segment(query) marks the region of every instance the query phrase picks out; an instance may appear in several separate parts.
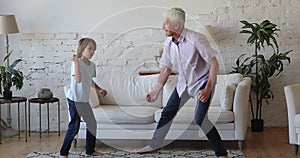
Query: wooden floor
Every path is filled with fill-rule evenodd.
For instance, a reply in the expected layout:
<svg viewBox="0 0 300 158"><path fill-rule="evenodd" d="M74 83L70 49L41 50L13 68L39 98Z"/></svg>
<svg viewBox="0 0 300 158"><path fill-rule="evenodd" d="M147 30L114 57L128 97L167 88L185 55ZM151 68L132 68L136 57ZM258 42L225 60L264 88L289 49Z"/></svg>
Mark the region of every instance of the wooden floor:
<svg viewBox="0 0 300 158"><path fill-rule="evenodd" d="M298 157L300 158L300 153L296 157L292 152L292 147L288 141L288 128L265 128L264 132L252 132L249 128L243 150L242 151L246 157L253 158L281 158ZM18 137L10 138L5 138L0 146L0 158L22 158L26 157L30 153L35 151L48 152L59 151L64 137L64 133L63 131L59 137L57 133L43 133L41 140L38 133L31 133L31 137L28 138L28 142L25 142L25 138L23 136L19 141ZM163 148L162 150L175 149L191 149L195 150L199 149L211 149L207 141L197 141L193 142L189 141L176 141ZM118 150L107 146L103 145L103 143L97 143L96 149L100 151ZM230 141L225 141L224 143L227 149L232 150L237 150L237 143ZM84 151L84 142L80 142L77 148L72 147L71 151ZM24 136L24 133L21 135Z"/></svg>

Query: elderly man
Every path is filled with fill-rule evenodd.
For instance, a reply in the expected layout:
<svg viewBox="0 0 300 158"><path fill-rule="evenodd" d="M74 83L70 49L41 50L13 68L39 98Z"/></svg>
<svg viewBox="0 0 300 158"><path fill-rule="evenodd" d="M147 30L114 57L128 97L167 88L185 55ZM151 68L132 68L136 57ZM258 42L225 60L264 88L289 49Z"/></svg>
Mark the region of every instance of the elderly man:
<svg viewBox="0 0 300 158"><path fill-rule="evenodd" d="M163 66L160 73L157 83L153 91L149 92L146 97L147 101L153 102L157 99L159 94L167 80L172 70L175 69L179 73L178 78L178 82L166 105L163 110L152 139L149 145L136 151L138 153L146 153L155 151L160 148L170 128L173 119L178 111L191 96L197 98L197 103L195 111L195 122L199 125L206 135L217 157L222 157L226 158L228 154L224 148L219 134L215 127L207 117L207 113L210 102L212 89L219 69L219 65L216 58L217 52L211 48L207 39L203 34L190 30L184 27L185 19L185 11L180 8L171 8L164 13L164 22L162 27L165 31L167 38L164 44L163 54L160 62Z"/></svg>

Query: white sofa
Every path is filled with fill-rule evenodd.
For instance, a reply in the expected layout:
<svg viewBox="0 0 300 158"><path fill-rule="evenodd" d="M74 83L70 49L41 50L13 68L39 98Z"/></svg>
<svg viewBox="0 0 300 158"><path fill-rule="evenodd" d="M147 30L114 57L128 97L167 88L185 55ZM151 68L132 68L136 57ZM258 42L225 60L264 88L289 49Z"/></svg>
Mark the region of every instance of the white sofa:
<svg viewBox="0 0 300 158"><path fill-rule="evenodd" d="M158 120L163 107L166 103L171 93L174 89L177 81L177 76L170 76L157 101L153 103L148 103L145 98L147 93L157 81L158 75L134 76L128 77L117 75L115 76L103 76L93 79L97 84L108 91L108 95L104 97L98 97L94 89L91 90L90 101L95 116L97 121L97 139L103 140L108 139L148 140L151 139ZM209 118L214 122L223 140L233 140L238 141L239 148L242 148L245 138L248 126L248 102L251 82L251 78L244 78L239 74L231 74L227 75L218 75L214 94L208 114ZM195 102L195 99L190 99L178 113L174 120L170 130L165 140L202 140L207 139L198 126L193 122ZM85 135L86 127L83 121L77 137L85 139Z"/></svg>
<svg viewBox="0 0 300 158"><path fill-rule="evenodd" d="M300 145L300 96L300 84L294 84L292 85L288 85L284 87L284 90L286 99L288 116L289 130L289 141L293 146L293 150L294 154L297 154L298 152L298 145Z"/></svg>

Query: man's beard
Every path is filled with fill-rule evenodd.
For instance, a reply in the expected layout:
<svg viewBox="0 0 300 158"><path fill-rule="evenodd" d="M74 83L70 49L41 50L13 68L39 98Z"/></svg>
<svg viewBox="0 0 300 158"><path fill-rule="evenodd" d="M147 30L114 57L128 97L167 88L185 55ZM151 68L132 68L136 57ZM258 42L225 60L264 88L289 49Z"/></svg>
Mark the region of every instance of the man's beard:
<svg viewBox="0 0 300 158"><path fill-rule="evenodd" d="M166 29L165 33L167 37L173 36L175 33L175 32L167 30Z"/></svg>

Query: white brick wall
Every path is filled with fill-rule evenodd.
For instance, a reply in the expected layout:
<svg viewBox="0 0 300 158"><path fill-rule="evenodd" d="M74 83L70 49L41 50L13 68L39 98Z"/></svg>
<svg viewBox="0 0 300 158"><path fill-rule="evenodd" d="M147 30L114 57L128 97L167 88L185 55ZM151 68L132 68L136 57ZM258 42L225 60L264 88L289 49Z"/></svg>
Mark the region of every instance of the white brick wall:
<svg viewBox="0 0 300 158"><path fill-rule="evenodd" d="M271 81L275 99L263 107L263 116L266 126L287 126L287 120L286 105L283 91L283 87L288 84L299 83L300 79L300 59L299 50L300 52L299 12L300 2L297 0L267 0L263 1L259 0L227 0L228 4L226 7L216 8L209 14L200 14L194 13L190 15L192 19L187 20L187 26L191 28L195 28L195 21L205 25L209 24L213 26L214 34L224 63L226 72L230 72L237 58L243 53L253 54L254 47L246 45L247 36L237 33L241 30L241 26L240 20L246 20L250 22L261 22L266 19L268 19L277 24L281 31L278 38L281 50L284 51L292 49L293 53L290 55L292 59L292 63L285 66L285 71L281 76L272 78ZM29 98L36 97L39 90L43 87L50 87L55 96L61 98L61 129L66 129L68 121L66 103L63 91L63 86L69 83L70 59L71 54L76 53L77 42L80 38L87 35L87 33L73 33L66 32L64 33L22 33L10 35L10 48L14 50L14 57L21 57L24 61L19 66L26 76L24 86L21 91L14 92L15 95L21 95ZM157 69L153 56L158 54L158 50L162 45L165 39L163 31L156 28L141 28L121 34L116 34L101 32L93 32L88 35L97 41L98 48L93 60L97 65L98 75L106 75L112 72L117 73L130 74L135 71L142 69ZM38 106L33 106L31 114L31 121L32 125L31 129L38 130ZM51 115L51 127L57 130L56 117L56 109L52 106ZM45 107L43 109L43 129L47 128ZM17 128L17 122L13 119L13 128ZM5 119L6 113L4 107L3 114ZM16 112L13 111L13 118L16 116Z"/></svg>

